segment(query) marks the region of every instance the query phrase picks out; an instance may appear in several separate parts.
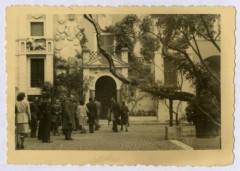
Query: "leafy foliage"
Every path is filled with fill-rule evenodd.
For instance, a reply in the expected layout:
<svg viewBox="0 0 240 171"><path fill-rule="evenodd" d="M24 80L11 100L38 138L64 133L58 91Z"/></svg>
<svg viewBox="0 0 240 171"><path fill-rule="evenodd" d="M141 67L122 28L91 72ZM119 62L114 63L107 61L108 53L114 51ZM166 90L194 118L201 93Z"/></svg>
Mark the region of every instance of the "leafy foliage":
<svg viewBox="0 0 240 171"><path fill-rule="evenodd" d="M115 50L118 55L120 55L122 47L123 48L128 48L130 52L133 51L134 46L137 40L137 35L136 35L134 27L135 27L136 23L140 21L137 15L128 15L124 18L119 22L118 22L113 26L109 27L108 29L115 37L117 44L116 43L116 48ZM130 56L130 60L132 59Z"/></svg>
<svg viewBox="0 0 240 171"><path fill-rule="evenodd" d="M119 53L122 47L128 47L130 50L130 67L129 74L130 78L139 82L138 87L147 92L161 99L187 101L195 107L195 113L199 118L199 120L205 120L219 126L220 124L220 81L211 71L203 59L202 53L197 40L199 38L204 39L208 42L212 43L219 52L222 51L217 42L220 37L221 30L218 24L217 28L215 24L220 22L220 15L176 15L170 14L164 15L160 14L158 15L147 15L139 24L139 20L133 22L138 22L140 30L139 33L134 32L134 24L127 22L128 15L125 19L118 23L112 29L117 39L117 50ZM196 88L196 95L186 92L182 92L180 87L176 87L171 85L165 85L157 83L153 83L153 77L151 77L151 70L148 64L152 64L154 53L160 46L161 44L163 57L172 62L176 67L180 73L182 73L185 79L191 81ZM132 52L135 44L138 39L143 47L140 50L144 60L138 60ZM187 50L191 48L198 58L200 62L197 62L190 57ZM209 107L210 103L214 108Z"/></svg>

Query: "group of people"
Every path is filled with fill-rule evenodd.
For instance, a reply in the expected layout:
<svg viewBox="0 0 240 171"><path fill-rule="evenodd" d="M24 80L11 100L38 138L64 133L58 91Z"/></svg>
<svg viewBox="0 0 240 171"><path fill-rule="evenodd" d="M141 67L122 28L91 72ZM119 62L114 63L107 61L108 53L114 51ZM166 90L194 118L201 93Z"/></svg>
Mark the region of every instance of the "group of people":
<svg viewBox="0 0 240 171"><path fill-rule="evenodd" d="M58 99L53 100L49 93L43 94L41 99L36 97L29 103L25 98L25 93L21 92L17 96L17 101L15 106L16 140L16 149L24 149L24 139L27 133L31 132L30 134L31 138L36 138L36 137L44 143L51 143L50 136L51 130L54 136L59 136L61 130L64 135L66 140L72 140L72 131L75 130L80 129L82 133L86 133L86 129L87 123L89 126L89 132L92 133L100 129L99 120L100 115L101 111L101 103L94 98L90 97L89 102L85 105L84 101L80 100L78 104L73 94L69 96L65 95ZM118 125L121 124L121 130L123 130L123 125L126 125L126 131L128 131L128 114L129 110L123 101L121 106L113 97L109 111L109 118L113 123L112 131L118 132Z"/></svg>

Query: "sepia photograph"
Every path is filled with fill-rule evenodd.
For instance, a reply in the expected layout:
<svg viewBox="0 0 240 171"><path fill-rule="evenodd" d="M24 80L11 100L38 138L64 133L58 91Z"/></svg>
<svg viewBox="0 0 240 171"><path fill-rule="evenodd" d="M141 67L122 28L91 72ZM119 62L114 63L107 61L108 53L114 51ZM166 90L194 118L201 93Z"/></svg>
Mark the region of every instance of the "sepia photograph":
<svg viewBox="0 0 240 171"><path fill-rule="evenodd" d="M90 8L86 9L74 7L30 7L8 7L7 12L7 57L8 89L7 93L8 103L8 152L11 162L18 163L13 157L15 155L40 154L59 152L70 155L74 153L79 154L86 152L91 156L93 152L110 154L114 152L133 158L139 158L131 152L136 152L142 155L154 153L170 152L179 156L189 151L192 155L202 152L207 156L214 152L216 156L222 152L226 152L226 160L222 159L212 163L230 162L232 158L232 133L233 97L233 64L234 60L233 51L233 19L234 11L230 8L204 10L190 10L186 7L178 11L176 7L162 10L147 8L141 8L142 12L128 8L120 8L109 10L102 8ZM224 23L228 23L231 32L227 33ZM229 53L224 45L229 45ZM230 17L226 17L228 11ZM232 38L227 41L226 37Z"/></svg>

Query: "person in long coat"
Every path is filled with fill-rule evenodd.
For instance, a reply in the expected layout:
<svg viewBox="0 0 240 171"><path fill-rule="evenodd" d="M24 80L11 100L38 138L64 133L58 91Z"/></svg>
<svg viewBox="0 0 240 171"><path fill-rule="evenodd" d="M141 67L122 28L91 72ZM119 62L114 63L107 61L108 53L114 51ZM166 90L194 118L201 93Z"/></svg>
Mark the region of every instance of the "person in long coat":
<svg viewBox="0 0 240 171"><path fill-rule="evenodd" d="M59 100L60 99L56 99L54 104L52 106L52 118L51 116L52 123L53 135L60 135L58 129L59 126L61 122L62 107Z"/></svg>
<svg viewBox="0 0 240 171"><path fill-rule="evenodd" d="M16 133L16 143L17 141L16 148L19 149L24 149L24 139L26 135L26 134L30 132L29 123L31 123L31 116L29 104L25 101L24 102L25 94L26 93L20 92L17 96L17 101L15 107L15 115Z"/></svg>
<svg viewBox="0 0 240 171"><path fill-rule="evenodd" d="M118 127L117 127L120 115L121 109L119 103L117 103L117 101L113 98L112 100L111 111L110 111L113 115L112 122L113 120L113 126L112 130L115 132L118 132Z"/></svg>
<svg viewBox="0 0 240 171"><path fill-rule="evenodd" d="M33 101L34 102L30 102L31 118L31 138L36 138L37 125L39 112L38 103L38 97L35 97Z"/></svg>
<svg viewBox="0 0 240 171"><path fill-rule="evenodd" d="M52 108L51 98L50 94L45 94L47 95L43 95L43 100L42 107L43 111L42 112L42 142L45 143L50 143L53 141L50 141L51 122Z"/></svg>
<svg viewBox="0 0 240 171"><path fill-rule="evenodd" d="M89 129L90 133L94 133L94 126L95 118L97 114L97 109L96 105L93 100L94 99L90 97L89 99L89 103L87 103L88 112L87 115L88 115Z"/></svg>
<svg viewBox="0 0 240 171"><path fill-rule="evenodd" d="M70 101L69 99L70 103L70 111L72 115L72 120L71 118L72 122L72 130L76 130L77 126L76 128L76 116L77 108L77 104L73 95L70 95Z"/></svg>
<svg viewBox="0 0 240 171"><path fill-rule="evenodd" d="M63 132L65 136L65 140L73 140L71 136L72 134L72 126L74 115L75 114L72 114L70 109L71 107L70 108L70 103L67 97L65 96L63 97L62 106L62 126Z"/></svg>
<svg viewBox="0 0 240 171"><path fill-rule="evenodd" d="M126 127L126 132L128 132L128 128L129 118L129 110L127 106L126 107L125 102L122 102L121 111L121 130L123 130L123 125L127 126Z"/></svg>
<svg viewBox="0 0 240 171"><path fill-rule="evenodd" d="M38 115L38 122L39 120L38 127L38 140L42 140L43 128L43 109L44 111L43 107L42 103L43 105L43 100L41 97L39 100L38 106L39 110Z"/></svg>
<svg viewBox="0 0 240 171"><path fill-rule="evenodd" d="M81 129L81 133L86 133L85 126L87 123L87 117L88 109L86 105L85 106L83 101L80 101L80 104L77 108L77 114L78 122L81 126L82 130Z"/></svg>
<svg viewBox="0 0 240 171"><path fill-rule="evenodd" d="M101 126L99 124L99 119L101 111L101 102L99 102L95 97L94 101L96 105L97 110L97 114L95 120L95 130L99 130Z"/></svg>

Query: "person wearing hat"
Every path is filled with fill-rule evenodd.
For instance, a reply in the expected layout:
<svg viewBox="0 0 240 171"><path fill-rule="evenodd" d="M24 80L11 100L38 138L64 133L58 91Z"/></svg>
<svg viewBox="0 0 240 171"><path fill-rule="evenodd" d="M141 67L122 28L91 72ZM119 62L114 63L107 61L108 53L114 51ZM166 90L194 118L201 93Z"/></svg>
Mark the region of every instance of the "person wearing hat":
<svg viewBox="0 0 240 171"><path fill-rule="evenodd" d="M73 140L72 137L72 131L73 127L72 126L74 115L75 114L71 113L71 107L70 102L67 96L63 96L62 99L62 129L65 136L65 140Z"/></svg>
<svg viewBox="0 0 240 171"><path fill-rule="evenodd" d="M94 124L95 124L95 130L99 130L101 127L99 123L99 119L101 111L101 102L99 102L95 97L94 101L95 105L96 103L97 113Z"/></svg>
<svg viewBox="0 0 240 171"><path fill-rule="evenodd" d="M114 132L118 132L118 128L117 126L118 124L121 111L121 109L119 103L115 100L117 99L113 98L112 99L111 109L110 110L113 116L112 122L113 120L113 125L112 129Z"/></svg>
<svg viewBox="0 0 240 171"><path fill-rule="evenodd" d="M43 109L42 114L42 142L45 143L50 143L53 141L50 141L50 137L51 123L52 106L51 99L51 94L49 93L44 93L43 96L42 111Z"/></svg>
<svg viewBox="0 0 240 171"><path fill-rule="evenodd" d="M39 114L37 113L39 113L38 102L38 97L34 97L33 101L31 102L30 103L31 119L31 138L36 138L37 124L37 120L38 120L37 118Z"/></svg>
<svg viewBox="0 0 240 171"><path fill-rule="evenodd" d="M26 135L26 134L30 132L29 123L31 123L31 116L29 104L25 101L24 102L25 97L25 93L21 92L17 95L17 101L15 105L15 115L16 133L16 143L17 141L16 148L19 149L24 149L24 139Z"/></svg>
<svg viewBox="0 0 240 171"><path fill-rule="evenodd" d="M90 133L94 133L94 124L97 113L97 108L95 103L94 102L92 97L89 98L89 103L87 103L88 112L87 114L88 118L89 128Z"/></svg>

